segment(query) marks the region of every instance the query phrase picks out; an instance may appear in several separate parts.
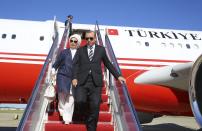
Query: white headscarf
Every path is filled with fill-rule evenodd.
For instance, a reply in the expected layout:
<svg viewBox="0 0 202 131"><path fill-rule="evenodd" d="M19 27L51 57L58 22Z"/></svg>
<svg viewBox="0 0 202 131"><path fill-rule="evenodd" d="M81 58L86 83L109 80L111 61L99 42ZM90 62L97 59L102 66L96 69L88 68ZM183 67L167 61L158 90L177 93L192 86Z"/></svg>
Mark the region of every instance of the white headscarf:
<svg viewBox="0 0 202 131"><path fill-rule="evenodd" d="M71 35L69 40L73 39L71 38L76 38L78 41L78 46L80 46L81 42L81 36L77 34L73 34L75 35Z"/></svg>

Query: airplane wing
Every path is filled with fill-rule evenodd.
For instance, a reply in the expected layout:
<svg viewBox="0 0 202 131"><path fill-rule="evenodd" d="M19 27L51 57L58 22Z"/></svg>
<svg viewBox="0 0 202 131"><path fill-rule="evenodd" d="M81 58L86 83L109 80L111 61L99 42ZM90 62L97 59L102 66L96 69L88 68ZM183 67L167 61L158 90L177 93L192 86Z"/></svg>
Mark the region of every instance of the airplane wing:
<svg viewBox="0 0 202 131"><path fill-rule="evenodd" d="M167 87L179 89L187 91L189 94L189 99L193 114L198 124L202 127L202 94L201 96L202 90L201 86L202 70L202 55L200 55L196 61L182 64L179 64L171 66L167 66L154 69L146 72L138 76L134 81L135 83L144 84L150 84L166 86Z"/></svg>
<svg viewBox="0 0 202 131"><path fill-rule="evenodd" d="M193 64L193 62L190 62L186 63L169 66L167 66L156 68L152 70L147 71L138 76L134 81L135 83L144 84L149 84L160 85L168 87L170 87L183 90L188 91L190 77L191 75L191 71Z"/></svg>

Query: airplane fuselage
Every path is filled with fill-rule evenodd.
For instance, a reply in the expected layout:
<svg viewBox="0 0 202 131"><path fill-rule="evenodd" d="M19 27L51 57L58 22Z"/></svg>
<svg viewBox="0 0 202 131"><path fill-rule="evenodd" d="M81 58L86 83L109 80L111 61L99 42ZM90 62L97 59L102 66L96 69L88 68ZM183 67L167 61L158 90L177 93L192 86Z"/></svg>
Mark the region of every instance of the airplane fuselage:
<svg viewBox="0 0 202 131"><path fill-rule="evenodd" d="M152 112L177 115L192 115L187 91L187 87L182 87L178 89L167 86L151 84L139 84L135 83L136 77L143 73L160 67L169 66L191 62L196 60L202 51L201 39L202 37L202 32L196 31L192 31L165 29L137 28L131 27L104 26L100 26L103 39L106 32L108 33L112 45L120 67L123 75L126 79L129 92L137 110L139 111ZM0 67L1 71L0 92L0 103L26 103L30 95L50 48L52 44L53 30L53 21L35 22L31 21L11 20L4 20L0 19L0 36L1 34L0 43L1 44L0 51ZM78 30L94 30L94 25L77 24L73 24L73 29ZM63 22L58 24L60 39L64 29Z"/></svg>

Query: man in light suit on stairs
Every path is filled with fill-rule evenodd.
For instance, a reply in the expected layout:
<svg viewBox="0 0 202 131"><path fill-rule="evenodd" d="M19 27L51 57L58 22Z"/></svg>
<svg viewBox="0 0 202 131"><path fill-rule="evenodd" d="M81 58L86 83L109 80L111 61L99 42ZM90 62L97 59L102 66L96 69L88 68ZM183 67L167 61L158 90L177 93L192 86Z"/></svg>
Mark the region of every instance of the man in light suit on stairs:
<svg viewBox="0 0 202 131"><path fill-rule="evenodd" d="M109 60L106 53L105 48L96 44L96 37L95 32L91 31L87 32L86 33L85 38L87 42L87 45L78 49L75 56L73 64L73 78L72 83L75 88L75 101L78 106L79 112L81 113L85 113L84 107L85 108L87 104L88 101L89 105L89 113L85 119L86 127L88 131L96 131L99 114L99 111L101 99L101 92L103 85L103 78L101 65L102 61L104 64L108 69L114 76L117 79L121 82L125 82L125 79L116 71L114 67Z"/></svg>

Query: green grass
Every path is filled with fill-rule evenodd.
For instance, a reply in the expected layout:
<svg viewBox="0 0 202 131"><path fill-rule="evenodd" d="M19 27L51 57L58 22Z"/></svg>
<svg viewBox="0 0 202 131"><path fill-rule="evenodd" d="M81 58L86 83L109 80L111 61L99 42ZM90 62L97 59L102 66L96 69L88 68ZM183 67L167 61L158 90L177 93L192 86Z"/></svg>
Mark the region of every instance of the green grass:
<svg viewBox="0 0 202 131"><path fill-rule="evenodd" d="M23 113L25 111L23 110L0 110L0 113Z"/></svg>

